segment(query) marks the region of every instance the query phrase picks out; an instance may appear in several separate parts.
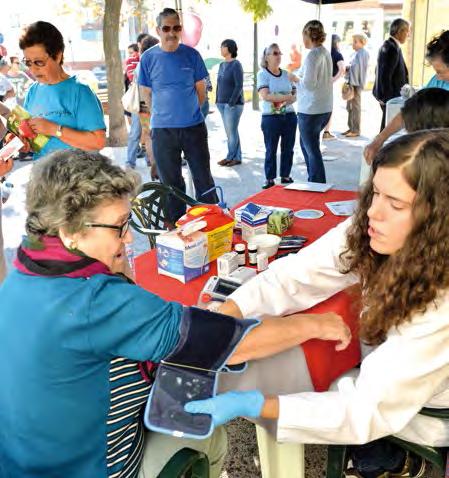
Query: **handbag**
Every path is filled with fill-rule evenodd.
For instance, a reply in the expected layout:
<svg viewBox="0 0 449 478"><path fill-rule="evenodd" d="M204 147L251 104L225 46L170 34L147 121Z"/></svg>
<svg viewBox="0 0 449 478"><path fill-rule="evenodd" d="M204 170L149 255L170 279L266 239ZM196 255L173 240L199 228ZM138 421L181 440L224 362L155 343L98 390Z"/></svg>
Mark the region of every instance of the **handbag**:
<svg viewBox="0 0 449 478"><path fill-rule="evenodd" d="M342 87L342 99L346 101L351 101L354 97L354 87L350 84L347 82L345 82Z"/></svg>
<svg viewBox="0 0 449 478"><path fill-rule="evenodd" d="M133 81L128 89L122 97L122 104L125 110L131 113L140 113L140 102L138 84Z"/></svg>

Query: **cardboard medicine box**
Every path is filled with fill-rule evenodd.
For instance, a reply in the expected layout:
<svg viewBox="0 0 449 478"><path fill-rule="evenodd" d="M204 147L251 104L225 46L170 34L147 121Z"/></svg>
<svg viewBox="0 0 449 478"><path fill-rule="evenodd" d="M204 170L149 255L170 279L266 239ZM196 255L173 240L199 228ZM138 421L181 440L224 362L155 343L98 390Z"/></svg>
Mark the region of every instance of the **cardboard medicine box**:
<svg viewBox="0 0 449 478"><path fill-rule="evenodd" d="M205 273L209 272L210 262L208 251L208 242L206 234L200 231L194 232L187 236L183 236L179 230L173 230L157 236L156 241L158 273L171 277L185 283Z"/></svg>
<svg viewBox="0 0 449 478"><path fill-rule="evenodd" d="M232 217L216 205L195 205L188 209L187 213L178 220L176 224L179 227L188 227L190 223L203 221L207 224L200 231L206 235L207 242L209 262L215 260L220 256L232 250L232 244L234 221Z"/></svg>
<svg viewBox="0 0 449 478"><path fill-rule="evenodd" d="M268 229L268 218L271 212L262 206L259 206L253 203L249 203L241 210L241 217L242 239L247 242L256 235L262 234L266 234Z"/></svg>

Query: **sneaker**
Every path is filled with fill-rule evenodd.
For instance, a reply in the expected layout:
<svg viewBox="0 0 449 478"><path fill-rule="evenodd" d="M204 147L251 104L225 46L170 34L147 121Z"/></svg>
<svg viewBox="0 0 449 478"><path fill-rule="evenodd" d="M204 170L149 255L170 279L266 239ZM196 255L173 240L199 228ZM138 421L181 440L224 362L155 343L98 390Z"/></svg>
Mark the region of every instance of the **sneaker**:
<svg viewBox="0 0 449 478"><path fill-rule="evenodd" d="M281 177L281 184L289 184L294 182L293 178L289 177Z"/></svg>
<svg viewBox="0 0 449 478"><path fill-rule="evenodd" d="M273 179L269 179L268 181L267 179L262 187L262 189L267 189L275 185L275 183Z"/></svg>
<svg viewBox="0 0 449 478"><path fill-rule="evenodd" d="M324 131L323 136L323 140L328 140L337 138L336 137L336 136L332 134L328 131Z"/></svg>

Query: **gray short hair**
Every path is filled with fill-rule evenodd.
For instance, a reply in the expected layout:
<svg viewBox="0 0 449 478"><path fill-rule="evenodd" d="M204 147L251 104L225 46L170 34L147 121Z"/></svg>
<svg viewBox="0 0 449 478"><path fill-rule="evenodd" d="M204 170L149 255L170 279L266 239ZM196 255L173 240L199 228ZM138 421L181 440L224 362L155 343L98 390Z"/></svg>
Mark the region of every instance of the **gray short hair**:
<svg viewBox="0 0 449 478"><path fill-rule="evenodd" d="M268 58L267 58L272 52L274 48L279 49L279 45L277 43L273 43L264 49L261 58L260 64L261 68L268 68Z"/></svg>
<svg viewBox="0 0 449 478"><path fill-rule="evenodd" d="M390 36L394 36L398 34L401 30L407 27L408 28L410 24L407 20L401 18L397 18L391 23L390 28Z"/></svg>
<svg viewBox="0 0 449 478"><path fill-rule="evenodd" d="M156 18L157 26L161 28L163 19L172 16L178 17L177 18L179 22L181 20L177 11L171 8L164 8L164 10L158 14Z"/></svg>
<svg viewBox="0 0 449 478"><path fill-rule="evenodd" d="M27 211L26 228L27 234L38 237L44 235L57 236L61 228L70 233L82 231L85 223L91 221L93 210L103 202L137 194L140 181L139 177L136 173L124 170L118 166L113 165L110 159L98 153L75 150L60 150L50 154L35 164L32 169L30 180L27 187L26 207Z"/></svg>

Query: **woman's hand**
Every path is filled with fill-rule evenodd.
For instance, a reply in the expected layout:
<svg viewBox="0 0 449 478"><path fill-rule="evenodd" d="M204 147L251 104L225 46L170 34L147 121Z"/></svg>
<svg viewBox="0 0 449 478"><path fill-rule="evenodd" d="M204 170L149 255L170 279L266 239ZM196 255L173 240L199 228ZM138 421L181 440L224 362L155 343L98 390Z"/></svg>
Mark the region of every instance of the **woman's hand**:
<svg viewBox="0 0 449 478"><path fill-rule="evenodd" d="M293 73L289 73L288 76L289 81L294 83L298 83L299 82L299 78L295 75Z"/></svg>
<svg viewBox="0 0 449 478"><path fill-rule="evenodd" d="M43 134L47 136L55 136L58 127L57 123L41 118L36 117L28 120L28 123L32 130L36 134Z"/></svg>
<svg viewBox="0 0 449 478"><path fill-rule="evenodd" d="M243 317L242 313L240 309L236 303L231 299L227 299L218 309L217 312L221 313L222 314L231 316L235 318L242 319Z"/></svg>
<svg viewBox="0 0 449 478"><path fill-rule="evenodd" d="M257 390L252 391L238 392L228 392L221 394L209 399L189 402L185 404L184 409L190 413L202 413L211 415L214 427L222 425L237 417L243 416L251 418L256 418L260 416L264 405L265 399L261 392Z"/></svg>
<svg viewBox="0 0 449 478"><path fill-rule="evenodd" d="M311 322L311 326L317 328L314 334L314 338L318 339L338 342L334 350L340 351L346 349L350 342L352 335L350 329L339 315L332 312L327 313L319 314L305 314Z"/></svg>
<svg viewBox="0 0 449 478"><path fill-rule="evenodd" d="M378 139L374 139L373 141L366 146L363 152L364 157L367 164L371 165L375 156L384 143Z"/></svg>
<svg viewBox="0 0 449 478"><path fill-rule="evenodd" d="M0 177L4 176L12 169L13 165L13 159L11 158L4 160L0 158Z"/></svg>

